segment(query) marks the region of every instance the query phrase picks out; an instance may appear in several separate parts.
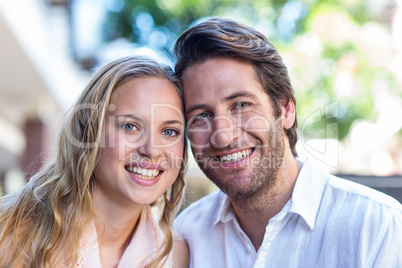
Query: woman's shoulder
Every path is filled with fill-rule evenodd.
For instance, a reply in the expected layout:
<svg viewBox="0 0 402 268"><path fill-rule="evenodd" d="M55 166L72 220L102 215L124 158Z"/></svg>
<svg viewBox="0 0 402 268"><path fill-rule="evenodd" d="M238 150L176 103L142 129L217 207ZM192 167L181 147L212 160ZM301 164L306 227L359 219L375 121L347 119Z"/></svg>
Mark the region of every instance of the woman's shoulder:
<svg viewBox="0 0 402 268"><path fill-rule="evenodd" d="M176 234L175 233L173 248L173 268L185 268L189 267L189 250L188 246L186 242L180 235Z"/></svg>

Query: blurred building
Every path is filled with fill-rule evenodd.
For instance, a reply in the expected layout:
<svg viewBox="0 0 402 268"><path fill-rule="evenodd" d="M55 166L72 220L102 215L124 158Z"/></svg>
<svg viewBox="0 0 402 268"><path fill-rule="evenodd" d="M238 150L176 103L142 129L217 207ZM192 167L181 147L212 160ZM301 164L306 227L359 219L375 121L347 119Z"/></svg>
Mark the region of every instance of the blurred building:
<svg viewBox="0 0 402 268"><path fill-rule="evenodd" d="M0 33L2 42L0 42L0 183L2 190L12 191L32 175L38 171L53 153L58 121L83 83L84 77L71 59L71 54L68 43L68 10L65 5L65 1L19 0L0 1Z"/></svg>

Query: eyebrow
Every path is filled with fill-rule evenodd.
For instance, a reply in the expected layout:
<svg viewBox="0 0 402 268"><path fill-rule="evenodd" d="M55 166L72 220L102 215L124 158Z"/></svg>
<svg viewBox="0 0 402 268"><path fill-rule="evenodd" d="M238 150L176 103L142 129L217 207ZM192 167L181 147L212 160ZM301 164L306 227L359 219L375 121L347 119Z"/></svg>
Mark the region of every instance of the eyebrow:
<svg viewBox="0 0 402 268"><path fill-rule="evenodd" d="M136 120L144 121L144 119L138 116L133 115L129 114L128 115L124 114L122 115L118 115L114 116L115 118L122 117L126 117ZM175 119L171 120L163 121L163 124L169 124L167 125L175 124L184 125L184 123L179 120L173 120Z"/></svg>
<svg viewBox="0 0 402 268"><path fill-rule="evenodd" d="M256 97L255 95L250 93L251 92L243 91L238 91L240 92L236 92L224 98L224 101L228 101L241 97L246 97L256 99ZM208 108L208 105L204 104L197 104L192 106L191 106L185 111L187 115L195 110Z"/></svg>
<svg viewBox="0 0 402 268"><path fill-rule="evenodd" d="M245 97L252 98L256 98L256 96L255 95L250 93L251 92L243 91L239 91L241 92L237 92L224 98L225 101L227 101L235 99L239 97Z"/></svg>
<svg viewBox="0 0 402 268"><path fill-rule="evenodd" d="M186 109L185 113L188 114L196 110L206 109L209 106L205 104L197 104L195 105L189 107L191 108Z"/></svg>
<svg viewBox="0 0 402 268"><path fill-rule="evenodd" d="M135 120L139 120L143 121L143 119L141 117L129 114L124 114L120 115L116 115L113 117L117 118L122 117L127 117Z"/></svg>
<svg viewBox="0 0 402 268"><path fill-rule="evenodd" d="M175 124L184 125L184 123L178 120L166 120L168 121L164 121L163 124L167 124L170 125Z"/></svg>

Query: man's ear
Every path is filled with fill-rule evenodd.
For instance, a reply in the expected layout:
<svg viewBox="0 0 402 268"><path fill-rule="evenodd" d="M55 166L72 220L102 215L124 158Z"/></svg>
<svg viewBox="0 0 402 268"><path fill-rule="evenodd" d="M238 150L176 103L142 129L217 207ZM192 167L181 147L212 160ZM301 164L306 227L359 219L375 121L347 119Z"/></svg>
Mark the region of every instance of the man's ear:
<svg viewBox="0 0 402 268"><path fill-rule="evenodd" d="M294 103L292 99L288 99L290 100L282 100L281 103L281 108L282 116L281 114L282 122L282 126L284 129L288 129L292 127L294 125L295 119L295 113L296 115L295 107Z"/></svg>

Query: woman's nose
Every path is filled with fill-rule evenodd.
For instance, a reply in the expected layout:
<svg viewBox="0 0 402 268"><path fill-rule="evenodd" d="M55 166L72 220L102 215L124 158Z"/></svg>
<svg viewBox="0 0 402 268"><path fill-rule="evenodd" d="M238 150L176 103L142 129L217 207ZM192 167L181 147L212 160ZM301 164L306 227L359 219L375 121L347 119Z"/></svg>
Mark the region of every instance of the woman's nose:
<svg viewBox="0 0 402 268"><path fill-rule="evenodd" d="M160 144L158 141L158 135L154 135L156 134L152 132L154 131L149 131L148 133L144 133L145 136L146 134L146 139L141 143L137 150L139 152L138 153L151 159L155 159L161 156L162 152L162 149Z"/></svg>

